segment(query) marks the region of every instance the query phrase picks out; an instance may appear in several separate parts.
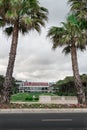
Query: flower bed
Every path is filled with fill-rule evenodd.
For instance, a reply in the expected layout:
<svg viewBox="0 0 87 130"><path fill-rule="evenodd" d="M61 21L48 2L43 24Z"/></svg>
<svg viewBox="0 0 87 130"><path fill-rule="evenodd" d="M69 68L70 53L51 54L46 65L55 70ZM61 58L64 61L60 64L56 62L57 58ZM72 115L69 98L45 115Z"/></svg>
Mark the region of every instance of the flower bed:
<svg viewBox="0 0 87 130"><path fill-rule="evenodd" d="M49 109L56 108L87 108L87 104L76 104L78 105L74 104L20 104L16 103L12 103L8 105L6 104L0 104L0 109L6 109L11 108L9 109L13 108L16 109L17 108L21 109L22 108L51 108Z"/></svg>

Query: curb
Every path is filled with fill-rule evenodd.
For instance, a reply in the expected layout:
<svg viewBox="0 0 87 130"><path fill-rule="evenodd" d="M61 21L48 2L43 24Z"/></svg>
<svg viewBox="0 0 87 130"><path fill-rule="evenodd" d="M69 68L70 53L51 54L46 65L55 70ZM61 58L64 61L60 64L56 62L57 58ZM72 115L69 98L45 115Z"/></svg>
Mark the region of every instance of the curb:
<svg viewBox="0 0 87 130"><path fill-rule="evenodd" d="M87 113L87 108L80 109L76 108L77 109L73 109L67 108L69 109L0 109L0 115L2 112L2 114L6 113L4 114L9 113Z"/></svg>

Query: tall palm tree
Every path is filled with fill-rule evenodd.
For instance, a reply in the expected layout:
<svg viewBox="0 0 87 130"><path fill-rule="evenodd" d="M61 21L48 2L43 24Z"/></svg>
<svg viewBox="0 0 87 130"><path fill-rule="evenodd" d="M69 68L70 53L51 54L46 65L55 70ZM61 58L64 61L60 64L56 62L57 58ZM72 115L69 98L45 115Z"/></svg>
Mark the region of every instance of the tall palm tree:
<svg viewBox="0 0 87 130"><path fill-rule="evenodd" d="M9 55L9 59L6 73L5 80L3 86L3 88L1 98L1 103L9 103L10 101L10 95L12 83L12 77L14 66L16 55L17 47L18 43L18 39L19 31L23 33L23 34L27 33L31 30L37 30L35 31L40 32L41 28L41 26L44 26L47 19L48 10L45 8L40 6L39 2L36 0L9 0L9 8L6 13L4 17L5 17L5 20L9 26L5 31L9 34L8 35L12 34L12 42Z"/></svg>
<svg viewBox="0 0 87 130"><path fill-rule="evenodd" d="M64 25L61 27L51 27L48 32L48 35L47 36L52 40L53 46L54 49L58 47L59 46L64 46L63 52L65 52L65 54L71 53L72 67L74 78L75 84L77 92L78 103L85 103L85 95L83 86L79 75L79 71L77 57L77 49L79 49L84 50L85 48L85 40L83 32L80 28L80 26L75 16L73 15L72 15L67 18L67 22L65 23L61 23Z"/></svg>

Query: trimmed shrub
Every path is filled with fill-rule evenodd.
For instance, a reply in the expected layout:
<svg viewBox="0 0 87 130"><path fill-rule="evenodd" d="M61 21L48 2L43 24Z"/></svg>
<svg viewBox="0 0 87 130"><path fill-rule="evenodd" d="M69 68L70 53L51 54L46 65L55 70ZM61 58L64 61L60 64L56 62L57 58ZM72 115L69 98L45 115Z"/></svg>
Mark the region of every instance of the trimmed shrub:
<svg viewBox="0 0 87 130"><path fill-rule="evenodd" d="M34 100L37 101L39 100L39 97L35 97Z"/></svg>
<svg viewBox="0 0 87 130"><path fill-rule="evenodd" d="M27 97L26 96L25 101L33 101L33 98L31 97Z"/></svg>

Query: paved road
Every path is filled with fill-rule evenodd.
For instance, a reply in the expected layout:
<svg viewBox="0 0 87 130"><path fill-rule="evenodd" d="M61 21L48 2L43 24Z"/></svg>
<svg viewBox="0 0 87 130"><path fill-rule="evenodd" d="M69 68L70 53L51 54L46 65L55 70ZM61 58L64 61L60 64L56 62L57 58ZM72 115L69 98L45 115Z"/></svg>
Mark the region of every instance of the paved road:
<svg viewBox="0 0 87 130"><path fill-rule="evenodd" d="M17 114L19 113L14 114L10 113L12 114L0 114L0 130L87 130L87 113L26 113L24 114L25 113L20 114L22 113Z"/></svg>

